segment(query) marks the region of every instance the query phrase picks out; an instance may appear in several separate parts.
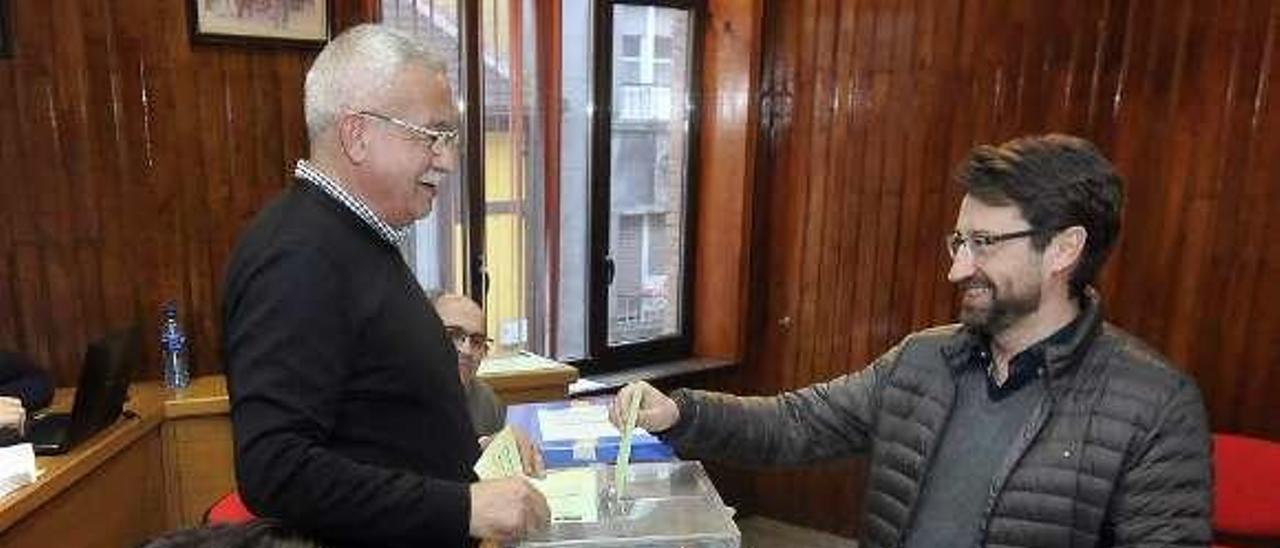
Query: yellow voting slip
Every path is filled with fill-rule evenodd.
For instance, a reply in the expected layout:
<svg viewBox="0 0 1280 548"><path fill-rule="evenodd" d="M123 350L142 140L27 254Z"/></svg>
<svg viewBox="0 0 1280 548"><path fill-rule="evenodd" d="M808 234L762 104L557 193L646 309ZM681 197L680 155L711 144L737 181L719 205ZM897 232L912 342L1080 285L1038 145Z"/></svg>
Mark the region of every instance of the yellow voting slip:
<svg viewBox="0 0 1280 548"><path fill-rule="evenodd" d="M510 426L506 426L492 437L489 443L473 468L480 480L488 480L518 476L523 474L523 465L517 442ZM498 548L499 542L487 538L481 543L481 548Z"/></svg>
<svg viewBox="0 0 1280 548"><path fill-rule="evenodd" d="M592 468L572 468L548 472L543 479L531 479L532 484L546 497L551 513L551 522L556 523L594 523L598 521L598 495L596 470Z"/></svg>
<svg viewBox="0 0 1280 548"><path fill-rule="evenodd" d="M480 480L486 480L518 476L523 473L522 460L517 442L510 426L506 426L492 437L488 445L474 466L474 470Z"/></svg>
<svg viewBox="0 0 1280 548"><path fill-rule="evenodd" d="M614 483L616 498L620 500L625 496L626 486L629 475L629 465L631 450L632 434L635 428L642 397L642 393L638 390L633 392L630 401L626 402L626 412L615 468L615 479Z"/></svg>

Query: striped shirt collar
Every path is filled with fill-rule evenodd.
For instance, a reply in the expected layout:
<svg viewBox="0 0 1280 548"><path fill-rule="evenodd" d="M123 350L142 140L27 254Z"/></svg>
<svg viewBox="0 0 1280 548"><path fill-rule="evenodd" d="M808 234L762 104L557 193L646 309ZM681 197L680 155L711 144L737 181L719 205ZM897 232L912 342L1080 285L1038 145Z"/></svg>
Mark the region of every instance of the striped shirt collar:
<svg viewBox="0 0 1280 548"><path fill-rule="evenodd" d="M367 204L349 192L335 180L307 161L300 159L295 165L294 176L317 186L329 195L344 205L367 223L384 239L393 245L398 245L408 234L410 228L397 229L379 218Z"/></svg>

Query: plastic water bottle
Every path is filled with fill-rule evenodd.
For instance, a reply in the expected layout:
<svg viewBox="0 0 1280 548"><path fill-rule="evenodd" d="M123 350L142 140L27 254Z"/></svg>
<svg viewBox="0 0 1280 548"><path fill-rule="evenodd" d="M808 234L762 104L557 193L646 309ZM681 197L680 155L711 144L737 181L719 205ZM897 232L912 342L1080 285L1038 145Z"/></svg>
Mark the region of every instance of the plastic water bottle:
<svg viewBox="0 0 1280 548"><path fill-rule="evenodd" d="M160 337L164 383L166 387L173 389L183 388L189 385L190 379L187 356L187 340L178 322L176 305L172 300L163 305L161 331Z"/></svg>

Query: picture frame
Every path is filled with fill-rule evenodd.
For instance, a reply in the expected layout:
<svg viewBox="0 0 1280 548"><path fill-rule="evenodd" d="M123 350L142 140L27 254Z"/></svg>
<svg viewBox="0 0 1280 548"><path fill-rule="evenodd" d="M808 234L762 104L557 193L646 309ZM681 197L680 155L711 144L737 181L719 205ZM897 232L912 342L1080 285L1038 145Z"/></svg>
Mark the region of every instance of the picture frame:
<svg viewBox="0 0 1280 548"><path fill-rule="evenodd" d="M10 4L9 0L0 0L0 58L5 58L12 57L13 53L13 45L12 30L10 24Z"/></svg>
<svg viewBox="0 0 1280 548"><path fill-rule="evenodd" d="M192 41L196 43L235 44L271 46L321 47L329 40L332 15L331 0L188 0L188 16Z"/></svg>

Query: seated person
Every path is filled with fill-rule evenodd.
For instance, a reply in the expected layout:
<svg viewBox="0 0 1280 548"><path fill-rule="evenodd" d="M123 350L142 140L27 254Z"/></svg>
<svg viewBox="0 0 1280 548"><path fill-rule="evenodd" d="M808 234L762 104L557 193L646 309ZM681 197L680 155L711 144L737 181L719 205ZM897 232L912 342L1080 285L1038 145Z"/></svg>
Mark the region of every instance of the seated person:
<svg viewBox="0 0 1280 548"><path fill-rule="evenodd" d="M0 446L16 443L25 435L26 417L31 412L46 407L53 398L53 387L49 374L30 359L20 354L0 350Z"/></svg>
<svg viewBox="0 0 1280 548"><path fill-rule="evenodd" d="M476 432L482 436L492 435L502 428L505 422L506 408L491 388L481 379L476 378L476 371L487 354L492 341L485 335L485 315L479 305L464 295L445 293L434 298L433 303L445 326L446 335L452 340L457 351L459 376L465 389L471 419Z"/></svg>

